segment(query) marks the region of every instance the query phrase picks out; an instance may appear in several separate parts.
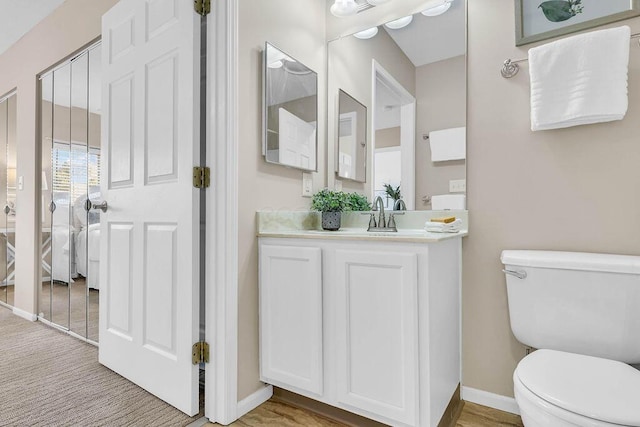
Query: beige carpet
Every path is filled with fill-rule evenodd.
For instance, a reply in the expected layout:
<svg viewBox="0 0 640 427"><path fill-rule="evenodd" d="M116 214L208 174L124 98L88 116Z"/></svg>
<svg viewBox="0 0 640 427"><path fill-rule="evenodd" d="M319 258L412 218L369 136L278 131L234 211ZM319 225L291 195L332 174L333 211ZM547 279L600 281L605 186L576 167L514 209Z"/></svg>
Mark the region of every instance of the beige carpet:
<svg viewBox="0 0 640 427"><path fill-rule="evenodd" d="M0 307L0 426L30 427L45 426L185 426L199 417L190 418L117 374L99 364L97 360L97 348L40 323L27 321L12 314L10 310Z"/></svg>

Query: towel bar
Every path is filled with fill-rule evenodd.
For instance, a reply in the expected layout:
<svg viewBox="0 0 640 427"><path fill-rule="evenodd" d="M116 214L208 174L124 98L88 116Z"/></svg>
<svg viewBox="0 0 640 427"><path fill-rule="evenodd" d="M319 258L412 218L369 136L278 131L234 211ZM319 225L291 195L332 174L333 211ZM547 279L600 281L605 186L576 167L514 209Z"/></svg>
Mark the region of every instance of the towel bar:
<svg viewBox="0 0 640 427"><path fill-rule="evenodd" d="M503 78L511 78L518 74L520 68L518 63L528 61L528 57L515 60L509 59L505 60L502 67L500 71ZM630 39L638 39L638 43L640 47L640 33L635 33L630 36Z"/></svg>

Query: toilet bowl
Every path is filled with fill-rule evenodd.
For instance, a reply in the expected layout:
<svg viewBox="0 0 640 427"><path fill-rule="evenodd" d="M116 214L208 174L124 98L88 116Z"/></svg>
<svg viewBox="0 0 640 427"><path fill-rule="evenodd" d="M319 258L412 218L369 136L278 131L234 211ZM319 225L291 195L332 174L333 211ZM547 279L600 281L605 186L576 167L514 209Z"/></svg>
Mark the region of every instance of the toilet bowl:
<svg viewBox="0 0 640 427"><path fill-rule="evenodd" d="M628 365L617 361L552 350L538 350L525 357L518 365L513 375L515 397L518 404L525 427L599 427L640 426L640 372Z"/></svg>

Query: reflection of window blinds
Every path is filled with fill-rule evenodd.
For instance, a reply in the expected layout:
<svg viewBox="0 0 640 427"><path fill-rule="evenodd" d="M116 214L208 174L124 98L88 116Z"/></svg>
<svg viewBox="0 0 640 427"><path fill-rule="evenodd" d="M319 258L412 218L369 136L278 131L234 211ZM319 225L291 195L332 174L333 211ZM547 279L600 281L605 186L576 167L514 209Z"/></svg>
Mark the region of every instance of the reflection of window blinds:
<svg viewBox="0 0 640 427"><path fill-rule="evenodd" d="M78 197L86 195L91 186L99 186L100 182L100 150L95 148L90 148L87 153L87 146L76 144L67 144L55 142L53 147L52 160L53 181L52 188L54 192L70 192L70 202L75 201Z"/></svg>

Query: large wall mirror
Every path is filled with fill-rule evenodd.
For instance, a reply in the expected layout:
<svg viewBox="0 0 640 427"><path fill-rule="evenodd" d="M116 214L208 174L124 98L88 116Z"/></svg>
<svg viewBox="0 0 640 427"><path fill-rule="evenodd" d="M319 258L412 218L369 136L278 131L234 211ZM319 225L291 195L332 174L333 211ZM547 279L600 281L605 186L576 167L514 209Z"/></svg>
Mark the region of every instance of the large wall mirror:
<svg viewBox="0 0 640 427"><path fill-rule="evenodd" d="M398 188L408 209L430 209L433 196L456 194L454 206L437 205L434 209L450 208L455 209L464 208L466 181L466 8L464 0L454 0L447 11L438 15L429 10L402 18L330 41L328 45L328 141L329 147L328 166L329 186L333 187L339 179L347 190L362 192L372 199L381 195L387 207L393 207L393 200L384 189L388 186ZM345 176L341 159L342 114L340 97L344 91L364 106L367 112L366 144L367 160L362 165L362 171L354 171L352 176ZM365 179L353 179L359 172Z"/></svg>
<svg viewBox="0 0 640 427"><path fill-rule="evenodd" d="M16 192L20 184L17 174L17 115L17 95L14 93L0 98L0 207L3 212L0 216L0 251L3 255L0 262L0 305L14 306L16 247L16 235L15 231L16 213Z"/></svg>
<svg viewBox="0 0 640 427"><path fill-rule="evenodd" d="M263 154L267 162L278 164L309 171L317 171L317 123L318 119L317 108L317 74L306 66L267 42L264 51L263 86L264 90L263 125L264 129L263 142Z"/></svg>

